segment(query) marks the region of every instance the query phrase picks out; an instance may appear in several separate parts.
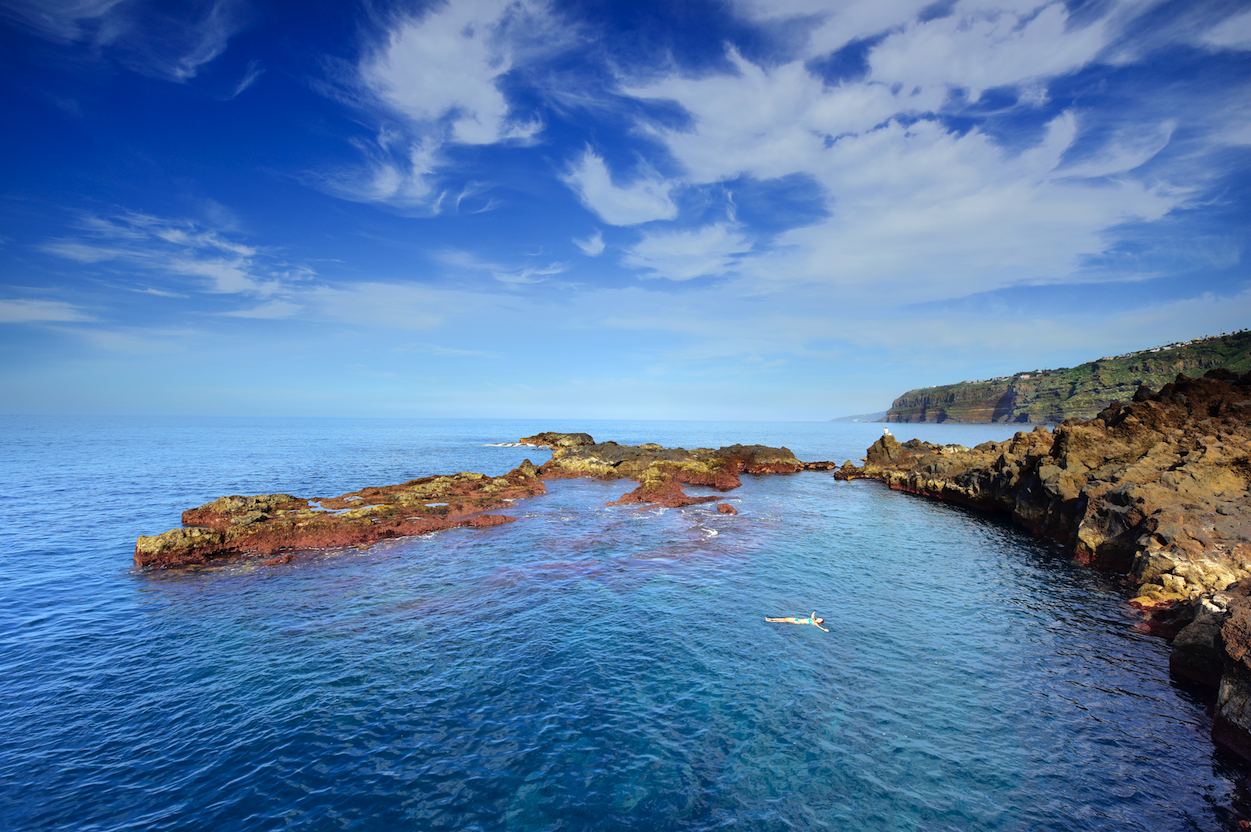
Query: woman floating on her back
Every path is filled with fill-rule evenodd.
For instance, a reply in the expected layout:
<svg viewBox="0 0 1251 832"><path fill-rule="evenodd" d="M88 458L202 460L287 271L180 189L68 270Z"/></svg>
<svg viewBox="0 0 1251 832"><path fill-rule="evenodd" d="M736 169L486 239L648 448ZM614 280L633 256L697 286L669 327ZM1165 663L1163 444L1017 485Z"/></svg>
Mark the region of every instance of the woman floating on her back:
<svg viewBox="0 0 1251 832"><path fill-rule="evenodd" d="M810 624L817 627L827 633L830 631L820 625L824 623L824 619L815 616L815 610L810 617L806 618L784 617L786 618L766 618L766 622L802 624Z"/></svg>

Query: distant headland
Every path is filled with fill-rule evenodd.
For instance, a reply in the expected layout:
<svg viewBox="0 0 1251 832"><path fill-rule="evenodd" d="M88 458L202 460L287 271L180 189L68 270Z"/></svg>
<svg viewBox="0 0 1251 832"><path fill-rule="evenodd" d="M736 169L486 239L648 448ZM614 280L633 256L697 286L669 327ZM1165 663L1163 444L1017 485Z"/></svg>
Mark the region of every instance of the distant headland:
<svg viewBox="0 0 1251 832"><path fill-rule="evenodd" d="M880 421L895 423L989 423L1058 424L1069 418L1092 419L1113 402L1129 400L1140 387L1157 389L1181 374L1198 377L1208 370L1222 368L1238 374L1251 370L1251 329L1228 334L1199 338L1091 361L1073 368L1024 371L1008 376L910 390L896 399Z"/></svg>

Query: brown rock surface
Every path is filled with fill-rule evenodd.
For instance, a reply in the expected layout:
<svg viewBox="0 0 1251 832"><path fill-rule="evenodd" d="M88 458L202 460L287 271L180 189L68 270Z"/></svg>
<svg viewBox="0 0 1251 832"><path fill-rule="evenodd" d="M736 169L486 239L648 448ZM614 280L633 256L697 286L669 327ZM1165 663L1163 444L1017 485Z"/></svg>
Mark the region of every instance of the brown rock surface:
<svg viewBox="0 0 1251 832"><path fill-rule="evenodd" d="M543 432L530 437L523 437L518 440L519 444L542 447L559 448L574 447L594 444L594 439L587 433L569 433Z"/></svg>
<svg viewBox="0 0 1251 832"><path fill-rule="evenodd" d="M544 478L587 477L607 480L625 478L637 480L641 486L612 504L635 503L657 503L673 507L713 501L715 497L691 498L682 491L681 484L705 486L724 491L741 486L740 474L794 473L805 469L805 464L798 460L789 449L737 444L716 449L698 448L689 451L681 448L667 449L653 443L631 446L608 442L574 447L555 448L552 459L539 469Z"/></svg>
<svg viewBox="0 0 1251 832"><path fill-rule="evenodd" d="M227 496L183 513L184 527L151 537L139 536L133 557L136 568L164 568L194 565L246 555L265 556L288 550L365 544L389 538L427 533L461 526L479 528L508 522L513 518L482 513L506 507L514 500L545 492L536 467L528 461L502 477L492 478L475 472L423 478L397 485L367 488L334 498L306 500L289 495ZM283 559L272 559L266 563L282 563Z"/></svg>

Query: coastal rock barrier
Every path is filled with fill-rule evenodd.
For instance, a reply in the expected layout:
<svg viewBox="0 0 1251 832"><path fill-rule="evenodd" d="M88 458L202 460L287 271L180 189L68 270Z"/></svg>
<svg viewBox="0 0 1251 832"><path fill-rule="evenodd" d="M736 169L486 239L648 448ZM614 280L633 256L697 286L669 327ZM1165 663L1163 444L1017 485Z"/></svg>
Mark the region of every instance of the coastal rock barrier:
<svg viewBox="0 0 1251 832"><path fill-rule="evenodd" d="M1215 698L1213 739L1251 761L1251 372L1240 376L1219 368L1198 379L1180 375L1156 393L1141 387L1129 403L1114 403L1090 420L1067 419L1052 432L1040 427L1002 442L986 442L974 448L937 445L885 435L867 450L863 466L846 463L834 473L837 479L876 478L894 489L970 507L1005 513L1034 532L1054 539L1069 549L1078 562L1124 574L1137 592L1131 604L1143 612L1143 630L1172 640L1170 667L1174 675L1207 689Z"/></svg>
<svg viewBox="0 0 1251 832"><path fill-rule="evenodd" d="M182 513L183 527L153 536L139 536L133 557L136 569L160 569L195 566L240 559L268 558L266 565L292 561L291 550L350 546L462 527L481 528L514 521L512 516L488 513L511 505L514 501L545 493L544 479L587 477L604 480L631 479L639 485L609 505L639 504L678 507L719 500L718 496L689 496L682 485L708 486L724 492L741 486L740 474L788 473L834 468L834 462L801 463L787 448L735 445L718 449L668 449L653 443L634 446L595 442L587 433L544 433L520 439L518 444L553 448L553 457L539 469L528 460L500 478L469 472L417 479L402 484L367 488L336 497L306 499L287 494L224 497ZM721 513L736 513L727 504Z"/></svg>

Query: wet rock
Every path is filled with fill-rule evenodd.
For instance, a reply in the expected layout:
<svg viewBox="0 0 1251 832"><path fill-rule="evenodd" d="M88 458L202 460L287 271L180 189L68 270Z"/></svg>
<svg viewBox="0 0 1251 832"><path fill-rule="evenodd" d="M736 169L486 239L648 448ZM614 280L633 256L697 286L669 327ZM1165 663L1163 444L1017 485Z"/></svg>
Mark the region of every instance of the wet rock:
<svg viewBox="0 0 1251 832"><path fill-rule="evenodd" d="M543 478L588 477L603 479L632 478L640 483L639 488L622 498L631 502L650 502L670 505L680 501L682 505L711 501L715 498L692 498L677 494L681 484L705 486L724 491L740 487L740 474L792 473L804 470L804 465L789 449L737 444L716 449L699 448L691 450L680 448L668 449L654 443L636 446L620 445L614 441L589 445L556 449L552 458L539 469Z"/></svg>
<svg viewBox="0 0 1251 832"><path fill-rule="evenodd" d="M187 528L175 529L156 536L138 536L134 560L136 566L141 568L204 563L219 553L223 545L225 536L220 530L199 526L194 526Z"/></svg>
<svg viewBox="0 0 1251 832"><path fill-rule="evenodd" d="M727 503L719 503L716 507L718 512L729 515L737 515L738 513L736 509L731 505Z"/></svg>
<svg viewBox="0 0 1251 832"><path fill-rule="evenodd" d="M715 501L717 497L693 497L687 494L682 487L682 483L667 470L659 466L645 468L637 477L640 484L636 489L607 505L623 505L639 503L646 504L656 504L674 508Z"/></svg>
<svg viewBox="0 0 1251 832"><path fill-rule="evenodd" d="M506 507L513 501L545 492L536 467L528 461L502 477L492 478L479 473L465 472L448 476L427 477L392 486L372 487L338 497L308 500L289 495L228 496L184 512L181 519L189 526L152 537L139 536L134 555L135 567L145 570L197 565L237 557L262 557L289 550L368 544L379 540L462 527L482 528L506 523L512 518L482 513Z"/></svg>
<svg viewBox="0 0 1251 832"><path fill-rule="evenodd" d="M543 432L530 437L524 437L518 440L519 444L554 448L576 447L595 444L593 439L588 433L569 433Z"/></svg>
<svg viewBox="0 0 1251 832"><path fill-rule="evenodd" d="M1225 617L1224 613L1204 613L1182 628L1173 641L1170 657L1170 672L1175 676L1214 690L1219 687L1224 665L1224 651L1221 633Z"/></svg>

